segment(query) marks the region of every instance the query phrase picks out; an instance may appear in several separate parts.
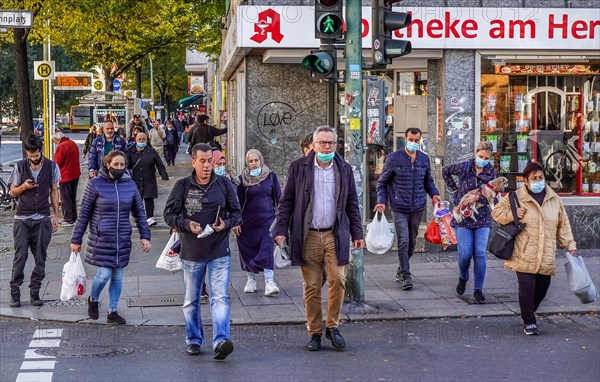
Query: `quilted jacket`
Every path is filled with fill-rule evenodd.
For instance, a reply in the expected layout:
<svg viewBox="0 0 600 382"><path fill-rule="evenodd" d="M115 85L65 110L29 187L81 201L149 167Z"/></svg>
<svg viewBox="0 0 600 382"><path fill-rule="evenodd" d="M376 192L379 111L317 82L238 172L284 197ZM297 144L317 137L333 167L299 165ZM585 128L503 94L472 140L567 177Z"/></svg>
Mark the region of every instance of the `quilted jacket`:
<svg viewBox="0 0 600 382"><path fill-rule="evenodd" d="M521 186L516 191L517 198L521 206L528 210L520 221L526 224L525 229L516 237L513 255L510 260L504 262L504 267L514 271L533 274L554 275L556 258L556 242L559 241L560 245L568 250L576 249L576 245L565 208L560 198L550 187L546 186L546 196L541 206L530 195L525 186ZM514 220L512 214L508 197L504 197L495 207L492 212L492 216L499 224L508 224Z"/></svg>
<svg viewBox="0 0 600 382"><path fill-rule="evenodd" d="M99 175L88 182L81 204L79 215L71 239L71 244L81 244L84 234L89 223L89 232L87 240L87 251L85 261L94 266L110 268L122 268L128 265L132 244L131 238L132 230L129 215L133 214L141 239L150 240L151 235L141 197L135 183L127 171L120 180L116 181L108 176L104 167L99 171Z"/></svg>

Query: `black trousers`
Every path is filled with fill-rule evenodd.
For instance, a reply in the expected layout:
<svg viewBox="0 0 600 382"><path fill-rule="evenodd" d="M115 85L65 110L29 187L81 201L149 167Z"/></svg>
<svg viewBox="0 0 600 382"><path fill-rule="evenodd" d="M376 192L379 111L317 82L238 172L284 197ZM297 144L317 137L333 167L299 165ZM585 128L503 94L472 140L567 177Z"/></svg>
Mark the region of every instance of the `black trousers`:
<svg viewBox="0 0 600 382"><path fill-rule="evenodd" d="M174 144L165 144L164 149L164 156L167 163L168 164L174 164L178 148L179 147Z"/></svg>
<svg viewBox="0 0 600 382"><path fill-rule="evenodd" d="M154 198L144 198L144 201L146 213L146 217L148 218L153 217L154 213Z"/></svg>
<svg viewBox="0 0 600 382"><path fill-rule="evenodd" d="M551 281L551 276L547 275L516 272L519 286L519 304L521 313L521 317L525 325L536 324L536 318L534 314L545 297L549 288Z"/></svg>
<svg viewBox="0 0 600 382"><path fill-rule="evenodd" d="M59 187L62 207L63 216L65 221L69 223L74 223L77 219L77 205L76 200L79 178L66 182L59 183Z"/></svg>
<svg viewBox="0 0 600 382"><path fill-rule="evenodd" d="M52 224L50 216L37 220L27 219L23 220L19 219L15 219L13 229L15 254L13 262L12 273L10 282L11 294L20 296L20 287L24 280L24 270L30 248L33 255L35 266L31 275L29 287L31 291L39 291L45 276L45 264L47 256L47 249L51 240L52 230Z"/></svg>

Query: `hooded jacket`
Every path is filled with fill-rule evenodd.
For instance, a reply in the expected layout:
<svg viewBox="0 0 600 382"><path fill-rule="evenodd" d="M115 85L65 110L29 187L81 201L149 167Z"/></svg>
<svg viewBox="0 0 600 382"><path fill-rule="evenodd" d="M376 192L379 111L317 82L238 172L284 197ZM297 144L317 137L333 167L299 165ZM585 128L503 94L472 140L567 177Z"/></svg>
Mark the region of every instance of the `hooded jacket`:
<svg viewBox="0 0 600 382"><path fill-rule="evenodd" d="M150 229L146 221L146 217L142 199L136 186L127 171L120 180L116 181L108 176L106 168L102 167L99 172L98 176L90 180L87 185L81 204L79 215L71 239L71 244L81 244L84 233L89 223L89 231L87 245L86 262L94 266L110 268L122 268L128 266L132 245L131 237L132 231L129 215L133 214L141 239L151 240Z"/></svg>
<svg viewBox="0 0 600 382"><path fill-rule="evenodd" d="M89 166L89 171L97 171L104 167L102 162L104 155L104 149L106 141L104 135L100 136L93 140L90 153ZM127 144L125 140L116 133L113 136L113 150L119 150L125 152Z"/></svg>

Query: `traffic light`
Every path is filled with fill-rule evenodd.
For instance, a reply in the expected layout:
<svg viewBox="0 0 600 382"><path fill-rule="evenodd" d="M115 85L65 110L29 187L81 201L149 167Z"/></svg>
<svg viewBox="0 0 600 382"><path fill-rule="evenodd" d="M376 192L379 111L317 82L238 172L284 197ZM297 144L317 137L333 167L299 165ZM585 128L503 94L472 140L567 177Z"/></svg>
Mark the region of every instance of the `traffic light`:
<svg viewBox="0 0 600 382"><path fill-rule="evenodd" d="M307 56L303 59L302 64L305 68L311 70L313 77L328 79L337 79L336 51L333 49L328 49L326 50L319 50L311 51L311 54Z"/></svg>
<svg viewBox="0 0 600 382"><path fill-rule="evenodd" d="M333 40L338 40L342 38L342 25L343 0L315 0L315 38L321 39L323 43Z"/></svg>
<svg viewBox="0 0 600 382"><path fill-rule="evenodd" d="M410 25L412 21L411 14L403 12L392 12L392 4L402 0L372 0L372 23L373 27L372 40L372 45L373 61L374 67L384 67L392 62L392 59L409 54L412 49L411 41L403 40L392 39L393 31L404 28Z"/></svg>

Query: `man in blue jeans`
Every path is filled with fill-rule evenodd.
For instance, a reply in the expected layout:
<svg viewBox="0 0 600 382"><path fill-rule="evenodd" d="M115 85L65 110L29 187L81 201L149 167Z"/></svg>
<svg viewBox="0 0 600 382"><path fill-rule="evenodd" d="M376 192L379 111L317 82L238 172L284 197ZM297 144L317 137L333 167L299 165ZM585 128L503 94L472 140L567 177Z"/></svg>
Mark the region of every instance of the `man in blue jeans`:
<svg viewBox="0 0 600 382"><path fill-rule="evenodd" d="M213 329L213 341L214 359L223 360L233 351L233 344L230 338L230 309L228 291L230 267L229 232L232 227L241 224L241 211L234 186L228 178L216 175L213 170L212 148L206 144L197 144L192 149L192 165L194 169L191 176L179 180L175 185L166 203L164 214L165 222L180 233L181 243L180 256L183 262L185 292L183 310L186 322L186 332L187 354L196 355L201 353L204 337L200 313L200 297L205 275L208 270L208 279Z"/></svg>
<svg viewBox="0 0 600 382"><path fill-rule="evenodd" d="M398 243L398 249L399 267L396 274L395 280L402 283L402 290L409 290L413 288L412 277L410 270L409 258L413 255L420 222L422 214L426 207L427 195L431 197L434 204L441 201L439 194L431 174L430 161L429 157L419 150L421 135L421 131L416 128L408 128L405 134L406 146L387 156L382 173L378 180L377 187L377 204L374 211L383 213L389 198L390 206L394 215L394 220Z"/></svg>

